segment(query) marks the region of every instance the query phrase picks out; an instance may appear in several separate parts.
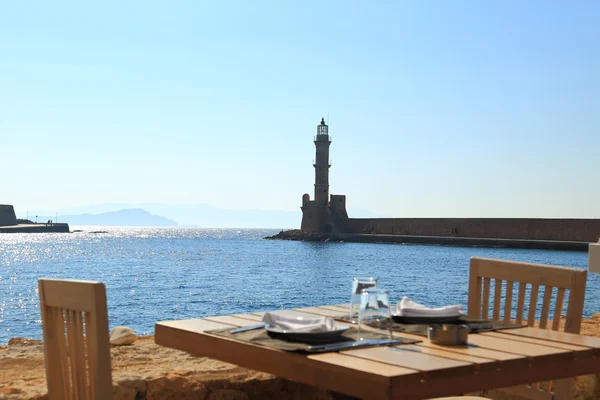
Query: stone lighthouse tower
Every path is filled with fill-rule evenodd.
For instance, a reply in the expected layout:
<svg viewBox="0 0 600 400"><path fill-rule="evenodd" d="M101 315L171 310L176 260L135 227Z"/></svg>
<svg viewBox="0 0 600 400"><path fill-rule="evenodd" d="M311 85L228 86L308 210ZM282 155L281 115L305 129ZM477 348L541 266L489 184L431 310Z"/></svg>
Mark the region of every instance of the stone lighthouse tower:
<svg viewBox="0 0 600 400"><path fill-rule="evenodd" d="M328 132L328 127L323 118L317 128L317 134L314 139L314 143L316 148L316 155L314 165L315 171L314 200L311 200L309 194L304 194L302 200L302 208L303 215L302 219L301 230L306 233L323 233L340 234L340 228L343 228L348 217L345 208L345 196L341 195L329 195L329 170L330 166L329 159L329 150L331 142Z"/></svg>
<svg viewBox="0 0 600 400"><path fill-rule="evenodd" d="M324 117L321 122L317 127L317 134L314 141L316 149L316 154L314 167L315 169L315 174L314 195L315 203L320 204L327 205L329 201L329 169L331 165L329 163L329 150L331 142L328 133L328 125L325 124Z"/></svg>

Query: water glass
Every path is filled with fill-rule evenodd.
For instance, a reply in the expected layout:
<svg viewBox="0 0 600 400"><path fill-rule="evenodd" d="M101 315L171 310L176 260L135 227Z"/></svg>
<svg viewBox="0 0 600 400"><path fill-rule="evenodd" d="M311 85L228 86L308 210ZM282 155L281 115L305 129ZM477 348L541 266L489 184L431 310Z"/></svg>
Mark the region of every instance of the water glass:
<svg viewBox="0 0 600 400"><path fill-rule="evenodd" d="M363 325L380 329L387 329L391 340L392 336L391 323L391 315L389 290L377 288L367 288L369 289L364 289L361 295L361 300L359 314L359 330L361 325Z"/></svg>
<svg viewBox="0 0 600 400"><path fill-rule="evenodd" d="M363 278L355 277L352 284L352 291L349 314L349 320L354 323L358 322L359 311L361 302L361 295L364 289L377 287L377 280L372 277L367 277Z"/></svg>

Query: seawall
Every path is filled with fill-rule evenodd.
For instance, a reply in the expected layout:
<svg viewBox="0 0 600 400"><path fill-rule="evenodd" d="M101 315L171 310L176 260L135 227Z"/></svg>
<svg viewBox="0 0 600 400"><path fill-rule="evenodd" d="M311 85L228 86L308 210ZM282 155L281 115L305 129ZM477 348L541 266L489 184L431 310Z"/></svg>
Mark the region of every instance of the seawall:
<svg viewBox="0 0 600 400"><path fill-rule="evenodd" d="M0 233L69 233L70 231L69 225L66 223L57 223L55 224L24 224L9 226L0 226Z"/></svg>
<svg viewBox="0 0 600 400"><path fill-rule="evenodd" d="M351 218L341 221L341 230L346 234L375 234L413 236L431 236L440 237L508 239L546 241L585 242L597 242L600 236L600 219L539 219L517 218L380 218L368 219Z"/></svg>
<svg viewBox="0 0 600 400"><path fill-rule="evenodd" d="M589 242L560 241L513 239L481 238L459 237L424 236L404 235L366 234L341 234L339 239L348 242L377 243L416 244L439 245L465 247L482 247L505 248L539 249L550 250L588 251Z"/></svg>

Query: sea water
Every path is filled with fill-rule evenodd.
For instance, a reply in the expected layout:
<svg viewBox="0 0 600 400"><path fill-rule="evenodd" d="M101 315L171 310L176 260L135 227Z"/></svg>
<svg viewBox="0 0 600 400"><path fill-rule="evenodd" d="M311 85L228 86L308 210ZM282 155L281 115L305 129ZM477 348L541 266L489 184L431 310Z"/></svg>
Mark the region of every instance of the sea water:
<svg viewBox="0 0 600 400"><path fill-rule="evenodd" d="M414 245L347 243L326 243L261 240L277 232L272 230L133 228L71 228L84 231L67 234L0 234L0 345L13 337L42 338L37 282L39 277L96 280L106 284L110 327L121 325L129 326L139 334L153 334L155 321L204 317L208 316L343 303L350 303L353 276L372 276L377 278L379 287L389 289L393 303L406 296L431 307L467 303L469 260L472 256L486 257L583 268L587 268L587 253L537 250L451 247ZM600 276L589 274L583 316L588 317L600 311Z"/></svg>

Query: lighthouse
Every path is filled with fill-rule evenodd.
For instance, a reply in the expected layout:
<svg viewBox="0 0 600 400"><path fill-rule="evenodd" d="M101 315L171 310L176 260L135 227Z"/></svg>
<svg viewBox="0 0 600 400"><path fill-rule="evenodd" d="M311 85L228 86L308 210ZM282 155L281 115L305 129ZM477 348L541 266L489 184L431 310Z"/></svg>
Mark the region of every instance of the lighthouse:
<svg viewBox="0 0 600 400"><path fill-rule="evenodd" d="M313 164L315 171L314 196L314 200L311 200L308 193L304 194L302 198L302 217L301 230L306 233L327 233L339 235L341 231L345 226L348 218L345 206L346 200L344 195L329 195L329 170L330 166L329 155L329 150L331 142L328 130L328 126L323 117L317 128L317 134L314 139L316 154L315 160Z"/></svg>
<svg viewBox="0 0 600 400"><path fill-rule="evenodd" d="M317 134L314 141L316 149L315 163L313 165L315 169L314 200L318 204L327 205L329 201L329 170L330 166L329 159L329 150L331 142L328 132L328 127L323 118L317 128Z"/></svg>

